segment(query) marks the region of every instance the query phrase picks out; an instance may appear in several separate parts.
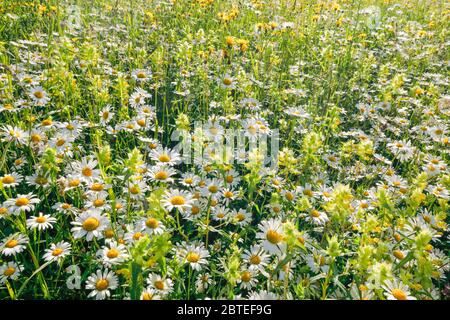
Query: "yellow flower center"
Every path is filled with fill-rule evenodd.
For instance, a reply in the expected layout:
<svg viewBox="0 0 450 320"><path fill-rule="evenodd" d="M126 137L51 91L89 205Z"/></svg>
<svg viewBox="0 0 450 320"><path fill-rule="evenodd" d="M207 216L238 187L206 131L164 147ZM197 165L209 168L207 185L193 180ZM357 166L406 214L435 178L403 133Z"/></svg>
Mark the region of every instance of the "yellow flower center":
<svg viewBox="0 0 450 320"><path fill-rule="evenodd" d="M69 186L72 187L76 187L80 184L80 180L78 179L74 179L69 181Z"/></svg>
<svg viewBox="0 0 450 320"><path fill-rule="evenodd" d="M157 219L153 218L148 218L145 223L148 228L155 229L158 227L159 223Z"/></svg>
<svg viewBox="0 0 450 320"><path fill-rule="evenodd" d="M114 231L110 229L106 230L104 232L105 237L108 238L112 238L114 235Z"/></svg>
<svg viewBox="0 0 450 320"><path fill-rule="evenodd" d="M38 176L37 178L36 176L35 182L40 185L45 185L48 181L48 179L47 178L42 176Z"/></svg>
<svg viewBox="0 0 450 320"><path fill-rule="evenodd" d="M56 145L59 147L63 146L65 144L65 140L62 138L61 138L57 140Z"/></svg>
<svg viewBox="0 0 450 320"><path fill-rule="evenodd" d="M245 220L245 215L243 213L239 213L235 216L238 221L241 222Z"/></svg>
<svg viewBox="0 0 450 320"><path fill-rule="evenodd" d="M93 174L93 170L89 167L84 167L82 170L82 174L87 177L91 177Z"/></svg>
<svg viewBox="0 0 450 320"><path fill-rule="evenodd" d="M175 206L180 206L185 204L186 202L184 197L182 196L174 196L170 199L170 203Z"/></svg>
<svg viewBox="0 0 450 320"><path fill-rule="evenodd" d="M146 76L145 72L141 71L136 74L137 78L142 79L146 78Z"/></svg>
<svg viewBox="0 0 450 320"><path fill-rule="evenodd" d="M28 200L30 199L26 198L22 197L23 198L18 198L15 203L15 205L20 207L23 206L28 205L30 201Z"/></svg>
<svg viewBox="0 0 450 320"><path fill-rule="evenodd" d="M197 262L200 260L200 255L197 253L191 251L191 252L188 253L186 258L188 262L192 263L196 263Z"/></svg>
<svg viewBox="0 0 450 320"><path fill-rule="evenodd" d="M0 207L0 215L5 215L8 211L6 207Z"/></svg>
<svg viewBox="0 0 450 320"><path fill-rule="evenodd" d="M143 293L142 299L145 300L151 300L153 299L153 295L147 292Z"/></svg>
<svg viewBox="0 0 450 320"><path fill-rule="evenodd" d="M44 126L49 126L53 123L52 120L53 119L46 119L44 120L40 123Z"/></svg>
<svg viewBox="0 0 450 320"><path fill-rule="evenodd" d="M257 255L252 255L249 260L251 264L255 265L259 265L261 262L261 258Z"/></svg>
<svg viewBox="0 0 450 320"><path fill-rule="evenodd" d="M39 143L42 139L40 135L38 134L32 134L31 137L30 136L32 142L35 143Z"/></svg>
<svg viewBox="0 0 450 320"><path fill-rule="evenodd" d="M101 279L97 280L97 281L95 286L98 291L103 291L107 289L109 285L109 284L108 280L104 279Z"/></svg>
<svg viewBox="0 0 450 320"><path fill-rule="evenodd" d="M210 127L209 130L210 133L214 135L217 135L219 131L220 130L216 127Z"/></svg>
<svg viewBox="0 0 450 320"><path fill-rule="evenodd" d="M217 193L219 189L217 186L213 185L211 186L209 186L208 189L211 193Z"/></svg>
<svg viewBox="0 0 450 320"><path fill-rule="evenodd" d="M40 216L36 218L36 222L39 223L45 223L47 220L45 216Z"/></svg>
<svg viewBox="0 0 450 320"><path fill-rule="evenodd" d="M163 281L162 280L158 280L154 282L155 289L156 287L159 290L163 290L165 286Z"/></svg>
<svg viewBox="0 0 450 320"><path fill-rule="evenodd" d="M392 295L398 300L407 300L407 296L405 292L403 290L399 289L393 289L391 292Z"/></svg>
<svg viewBox="0 0 450 320"><path fill-rule="evenodd" d="M133 239L135 240L139 240L142 236L142 233L141 232L137 232L133 235Z"/></svg>
<svg viewBox="0 0 450 320"><path fill-rule="evenodd" d="M266 237L269 242L273 244L277 244L281 242L283 238L283 237L281 234L274 230L268 230L266 234Z"/></svg>
<svg viewBox="0 0 450 320"><path fill-rule="evenodd" d="M97 199L93 201L93 205L96 207L100 207L104 205L105 204L105 200L103 199Z"/></svg>
<svg viewBox="0 0 450 320"><path fill-rule="evenodd" d="M146 123L145 119L140 119L138 120L137 121L138 125L142 127L144 127Z"/></svg>
<svg viewBox="0 0 450 320"><path fill-rule="evenodd" d="M56 257L62 254L63 250L64 249L59 248L55 248L52 252L52 255Z"/></svg>
<svg viewBox="0 0 450 320"><path fill-rule="evenodd" d="M192 184L193 183L193 179L191 178L187 178L183 181L187 184Z"/></svg>
<svg viewBox="0 0 450 320"><path fill-rule="evenodd" d="M104 188L103 184L99 183L93 183L91 186L91 190L94 191L102 191Z"/></svg>
<svg viewBox="0 0 450 320"><path fill-rule="evenodd" d="M241 275L241 280L244 282L249 282L251 279L251 273L248 271L244 271Z"/></svg>
<svg viewBox="0 0 450 320"><path fill-rule="evenodd" d="M109 259L113 259L118 257L119 253L119 251L113 248L111 249L109 249L106 255Z"/></svg>
<svg viewBox="0 0 450 320"><path fill-rule="evenodd" d="M5 245L5 247L9 248L13 248L17 246L18 245L18 241L14 239L12 239L8 241Z"/></svg>
<svg viewBox="0 0 450 320"><path fill-rule="evenodd" d="M231 175L227 175L225 179L227 183L232 183L234 181L234 177Z"/></svg>
<svg viewBox="0 0 450 320"><path fill-rule="evenodd" d="M320 217L320 212L317 210L312 210L310 214L311 214L312 217L316 218Z"/></svg>
<svg viewBox="0 0 450 320"><path fill-rule="evenodd" d="M130 188L130 192L133 194L138 194L140 193L140 189L139 186L135 185L134 185Z"/></svg>
<svg viewBox="0 0 450 320"><path fill-rule="evenodd" d="M12 276L15 272L15 268L11 267L8 267L8 268L4 270L4 274L7 278L8 277Z"/></svg>
<svg viewBox="0 0 450 320"><path fill-rule="evenodd" d="M82 227L84 230L89 232L92 231L96 230L99 226L100 224L99 220L93 217L89 217L83 222Z"/></svg>
<svg viewBox="0 0 450 320"><path fill-rule="evenodd" d="M61 206L62 208L66 210L70 208L71 206L71 205L67 203L63 203Z"/></svg>
<svg viewBox="0 0 450 320"><path fill-rule="evenodd" d="M404 258L404 255L402 251L398 250L394 250L393 253L393 255L397 258L401 260Z"/></svg>
<svg viewBox="0 0 450 320"><path fill-rule="evenodd" d="M34 91L34 96L39 99L42 99L44 97L44 93L41 91L36 91L35 93Z"/></svg>
<svg viewBox="0 0 450 320"><path fill-rule="evenodd" d="M223 84L227 86L231 85L232 83L232 79L227 77L228 78L224 78L223 80Z"/></svg>
<svg viewBox="0 0 450 320"><path fill-rule="evenodd" d="M233 193L230 191L226 191L224 194L225 197L228 198L232 198L233 197Z"/></svg>
<svg viewBox="0 0 450 320"><path fill-rule="evenodd" d="M167 172L163 171L162 171L155 173L155 179L160 180L166 180L168 177L169 176Z"/></svg>
<svg viewBox="0 0 450 320"><path fill-rule="evenodd" d="M2 183L5 184L11 184L15 182L15 178L13 176L7 175L8 176L4 176L2 179Z"/></svg>
<svg viewBox="0 0 450 320"><path fill-rule="evenodd" d="M169 155L165 154L161 154L158 158L158 159L160 162L164 162L165 163L170 162L171 159Z"/></svg>

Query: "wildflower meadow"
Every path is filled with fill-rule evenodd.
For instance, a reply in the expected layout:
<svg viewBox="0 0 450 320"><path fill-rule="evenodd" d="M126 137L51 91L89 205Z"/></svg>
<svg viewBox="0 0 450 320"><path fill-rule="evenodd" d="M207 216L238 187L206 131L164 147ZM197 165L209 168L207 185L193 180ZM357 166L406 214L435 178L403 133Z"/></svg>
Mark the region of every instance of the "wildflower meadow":
<svg viewBox="0 0 450 320"><path fill-rule="evenodd" d="M450 182L449 3L442 0L4 0L0 2L0 299L152 300L221 299L232 300L444 300L450 297L449 215Z"/></svg>

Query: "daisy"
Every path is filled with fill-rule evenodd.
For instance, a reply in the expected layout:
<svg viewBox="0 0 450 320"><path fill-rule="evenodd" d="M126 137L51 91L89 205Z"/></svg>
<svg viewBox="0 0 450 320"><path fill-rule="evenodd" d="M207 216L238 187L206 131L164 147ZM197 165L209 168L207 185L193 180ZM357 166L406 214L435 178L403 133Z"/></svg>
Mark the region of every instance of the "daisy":
<svg viewBox="0 0 450 320"><path fill-rule="evenodd" d="M411 141L406 141L402 140L404 141L396 141L386 144L389 149L394 155L398 159L403 162L408 160L412 158L415 149L411 145Z"/></svg>
<svg viewBox="0 0 450 320"><path fill-rule="evenodd" d="M113 271L109 271L107 268L103 272L99 270L95 273L91 274L87 280L86 289L92 290L88 296L89 298L93 297L97 300L103 300L110 297L110 290L115 290L118 286L118 279L116 275Z"/></svg>
<svg viewBox="0 0 450 320"><path fill-rule="evenodd" d="M77 138L82 131L84 126L80 121L76 120L72 120L70 121L61 123L58 127L60 128L61 132L62 135L66 135L72 138Z"/></svg>
<svg viewBox="0 0 450 320"><path fill-rule="evenodd" d="M26 144L28 140L28 134L24 131L18 127L14 127L9 125L6 125L6 126L2 128L1 135L2 136L6 139L6 141L14 142L20 144Z"/></svg>
<svg viewBox="0 0 450 320"><path fill-rule="evenodd" d="M174 209L176 209L183 213L187 210L192 207L192 206L195 201L190 193L180 190L175 189L171 191L167 191L161 203L167 211L171 211Z"/></svg>
<svg viewBox="0 0 450 320"><path fill-rule="evenodd" d="M251 221L252 214L241 208L242 209L236 210L234 209L231 215L233 218L234 223L242 227L243 227L249 224Z"/></svg>
<svg viewBox="0 0 450 320"><path fill-rule="evenodd" d="M384 293L385 297L389 300L418 300L413 296L411 296L410 292L408 287L398 280L390 281L392 280L386 280L383 286L382 287L385 291Z"/></svg>
<svg viewBox="0 0 450 320"><path fill-rule="evenodd" d="M40 203L40 200L35 197L32 193L25 194L27 195L20 194L15 198L11 198L4 202L4 204L13 214L18 215L21 211L28 212L34 210L36 204Z"/></svg>
<svg viewBox="0 0 450 320"><path fill-rule="evenodd" d="M89 190L86 192L90 194L101 193L105 193L105 189L106 190L111 188L111 185L107 184L100 180L96 180L98 181L93 182L88 186Z"/></svg>
<svg viewBox="0 0 450 320"><path fill-rule="evenodd" d="M220 205L213 208L212 209L212 219L216 221L225 221L229 219L231 214L229 209L227 207L221 206Z"/></svg>
<svg viewBox="0 0 450 320"><path fill-rule="evenodd" d="M0 178L3 187L6 188L17 187L15 186L19 185L22 180L22 176L14 172L13 173L2 176L1 179Z"/></svg>
<svg viewBox="0 0 450 320"><path fill-rule="evenodd" d="M240 288L244 289L249 290L256 286L258 282L256 278L257 274L257 269L244 269L240 272L240 277L237 279L237 283L240 283Z"/></svg>
<svg viewBox="0 0 450 320"><path fill-rule="evenodd" d="M217 80L219 85L223 88L229 89L233 89L236 87L236 83L235 79L228 74L225 74L225 75Z"/></svg>
<svg viewBox="0 0 450 320"><path fill-rule="evenodd" d="M316 196L318 194L312 190L312 186L308 183L304 185L306 186L300 186L296 188L296 192L300 195L307 196L305 197L311 198Z"/></svg>
<svg viewBox="0 0 450 320"><path fill-rule="evenodd" d="M42 87L38 86L39 87L34 87L29 91L29 95L35 104L35 105L40 106L44 106L48 103L50 99L45 91Z"/></svg>
<svg viewBox="0 0 450 320"><path fill-rule="evenodd" d="M151 168L147 174L151 181L171 183L175 180L171 177L176 174L176 171L172 168L167 165L157 165L152 168Z"/></svg>
<svg viewBox="0 0 450 320"><path fill-rule="evenodd" d="M109 221L107 217L103 216L100 212L96 211L89 210L85 211L75 218L75 221L70 223L75 226L71 230L75 239L86 237L86 241L92 241L93 238L97 238L99 239L103 238L103 232L109 225Z"/></svg>
<svg viewBox="0 0 450 320"><path fill-rule="evenodd" d="M241 107L252 111L257 111L260 109L261 105L259 101L253 98L245 98L240 101L240 103Z"/></svg>
<svg viewBox="0 0 450 320"><path fill-rule="evenodd" d="M167 148L157 148L159 149L152 150L150 154L150 158L158 163L167 165L172 166L178 163L181 159L179 153L175 151L173 151Z"/></svg>
<svg viewBox="0 0 450 320"><path fill-rule="evenodd" d="M189 244L182 242L178 251L178 255L182 263L187 263L193 270L200 271L203 266L207 264L207 259L209 256L209 252L205 248L202 243L197 243Z"/></svg>
<svg viewBox="0 0 450 320"><path fill-rule="evenodd" d="M31 229L38 229L40 232L49 228L51 229L53 228L53 224L56 223L57 219L48 214L46 215L45 215L41 212L40 211L39 216L33 216L26 221L27 228Z"/></svg>
<svg viewBox="0 0 450 320"><path fill-rule="evenodd" d="M77 208L70 204L65 202L58 202L52 206L52 209L56 210L57 212L67 214L71 213L74 214L78 212L78 208Z"/></svg>
<svg viewBox="0 0 450 320"><path fill-rule="evenodd" d="M129 257L125 245L116 243L115 241L108 241L107 244L97 251L97 257L105 267L110 267L114 265L118 265L126 261Z"/></svg>
<svg viewBox="0 0 450 320"><path fill-rule="evenodd" d="M70 255L71 250L71 246L68 242L60 241L60 242L51 244L49 249L46 249L44 254L43 257L46 262L51 261L57 261L59 264L66 256Z"/></svg>
<svg viewBox="0 0 450 320"><path fill-rule="evenodd" d="M107 199L108 195L108 193L103 191L101 192L89 193L87 196L86 208L93 210L103 211L112 209Z"/></svg>
<svg viewBox="0 0 450 320"><path fill-rule="evenodd" d="M183 186L188 187L193 187L197 185L200 180L200 178L196 175L192 173L183 173L182 177L180 180L180 182Z"/></svg>
<svg viewBox="0 0 450 320"><path fill-rule="evenodd" d="M147 280L147 283L150 287L163 296L164 296L172 292L173 288L173 284L172 280L168 278L164 278L159 275L151 272Z"/></svg>
<svg viewBox="0 0 450 320"><path fill-rule="evenodd" d="M0 266L0 284L4 284L6 281L11 280L17 280L23 267L21 264L17 264L16 262L11 261L5 263Z"/></svg>
<svg viewBox="0 0 450 320"><path fill-rule="evenodd" d="M269 256L265 251L260 245L252 245L249 249L245 250L243 254L242 253L242 258L248 265L249 263L249 269L257 269L261 271L264 271L264 269L267 265L269 257Z"/></svg>
<svg viewBox="0 0 450 320"><path fill-rule="evenodd" d="M202 200L196 202L192 204L192 206L182 213L184 218L188 220L201 219L202 215L206 210L207 204L207 200ZM213 207L212 210L214 209Z"/></svg>
<svg viewBox="0 0 450 320"><path fill-rule="evenodd" d="M0 205L0 220L5 218L11 214L11 213L7 207L3 205Z"/></svg>
<svg viewBox="0 0 450 320"><path fill-rule="evenodd" d="M35 172L33 175L29 176L26 177L26 181L29 186L41 187L42 188L47 187L49 184L49 178L44 174L40 172Z"/></svg>
<svg viewBox="0 0 450 320"><path fill-rule="evenodd" d="M224 179L227 186L231 187L236 185L239 184L240 180L241 180L238 172L233 169L231 169L224 173Z"/></svg>
<svg viewBox="0 0 450 320"><path fill-rule="evenodd" d="M284 242L284 234L283 225L281 221L276 219L263 220L258 226L260 231L257 234L257 238L261 240L261 243L265 250L266 250L271 254L275 254L279 255L283 253L286 249L286 245Z"/></svg>
<svg viewBox="0 0 450 320"><path fill-rule="evenodd" d="M147 234L142 232L142 228L140 224L136 223L138 224L132 225L134 224L129 225L128 224L126 228L127 232L125 234L124 239L127 244L133 244L140 240L142 238L146 236Z"/></svg>
<svg viewBox="0 0 450 320"><path fill-rule="evenodd" d="M205 182L205 186L201 188L201 194L206 197L218 195L220 195L220 192L222 189L221 181L219 179L215 178L211 179L207 179Z"/></svg>
<svg viewBox="0 0 450 320"><path fill-rule="evenodd" d="M145 192L149 190L149 187L144 181L140 180L132 180L134 181L130 181L128 185L124 190L132 199L141 199L145 197Z"/></svg>
<svg viewBox="0 0 450 320"><path fill-rule="evenodd" d="M306 219L305 220L310 222L316 225L318 225L320 226L325 224L329 219L326 213L315 209L312 209L306 217Z"/></svg>
<svg viewBox="0 0 450 320"><path fill-rule="evenodd" d="M152 75L152 74L149 70L145 69L137 69L132 72L132 78L139 82L145 82L151 79Z"/></svg>
<svg viewBox="0 0 450 320"><path fill-rule="evenodd" d="M89 183L96 180L100 178L100 170L96 169L97 163L98 164L97 160L93 160L88 158L84 158L80 161L77 161L71 165L73 172L68 172L70 173L74 173L80 180Z"/></svg>
<svg viewBox="0 0 450 320"><path fill-rule="evenodd" d="M28 238L26 236L19 233L17 233L10 236L3 241L0 245L0 247L2 254L6 256L15 255L25 250L25 246L28 242Z"/></svg>
<svg viewBox="0 0 450 320"><path fill-rule="evenodd" d="M54 137L50 139L49 144L49 146L55 149L56 149L57 153L66 153L70 150L75 139L74 137L69 137L71 136L61 134Z"/></svg>
<svg viewBox="0 0 450 320"><path fill-rule="evenodd" d="M141 88L137 88L131 95L129 99L130 106L134 108L144 105L146 103L145 100L147 98L151 98L151 95L146 91Z"/></svg>
<svg viewBox="0 0 450 320"><path fill-rule="evenodd" d="M141 300L160 300L161 298L158 294L158 293L155 289L148 287L146 289L145 287L141 294L140 299Z"/></svg>
<svg viewBox="0 0 450 320"><path fill-rule="evenodd" d="M450 199L450 194L447 188L439 184L435 186L433 185L429 185L425 190L432 194L436 197L448 200Z"/></svg>
<svg viewBox="0 0 450 320"><path fill-rule="evenodd" d="M165 229L165 227L163 223L157 219L153 217L149 217L142 220L142 230L143 232L148 234L149 235L158 235L164 233Z"/></svg>
<svg viewBox="0 0 450 320"><path fill-rule="evenodd" d="M115 114L114 112L111 112L111 106L109 105L107 105L99 112L100 122L103 126L104 125L108 124L111 121Z"/></svg>
<svg viewBox="0 0 450 320"><path fill-rule="evenodd" d="M197 292L201 293L205 292L208 288L209 287L214 284L212 277L210 277L207 273L203 273L198 275L195 283Z"/></svg>
<svg viewBox="0 0 450 320"><path fill-rule="evenodd" d="M280 298L274 293L263 290L262 290L258 292L250 292L248 298L250 300L277 300Z"/></svg>

